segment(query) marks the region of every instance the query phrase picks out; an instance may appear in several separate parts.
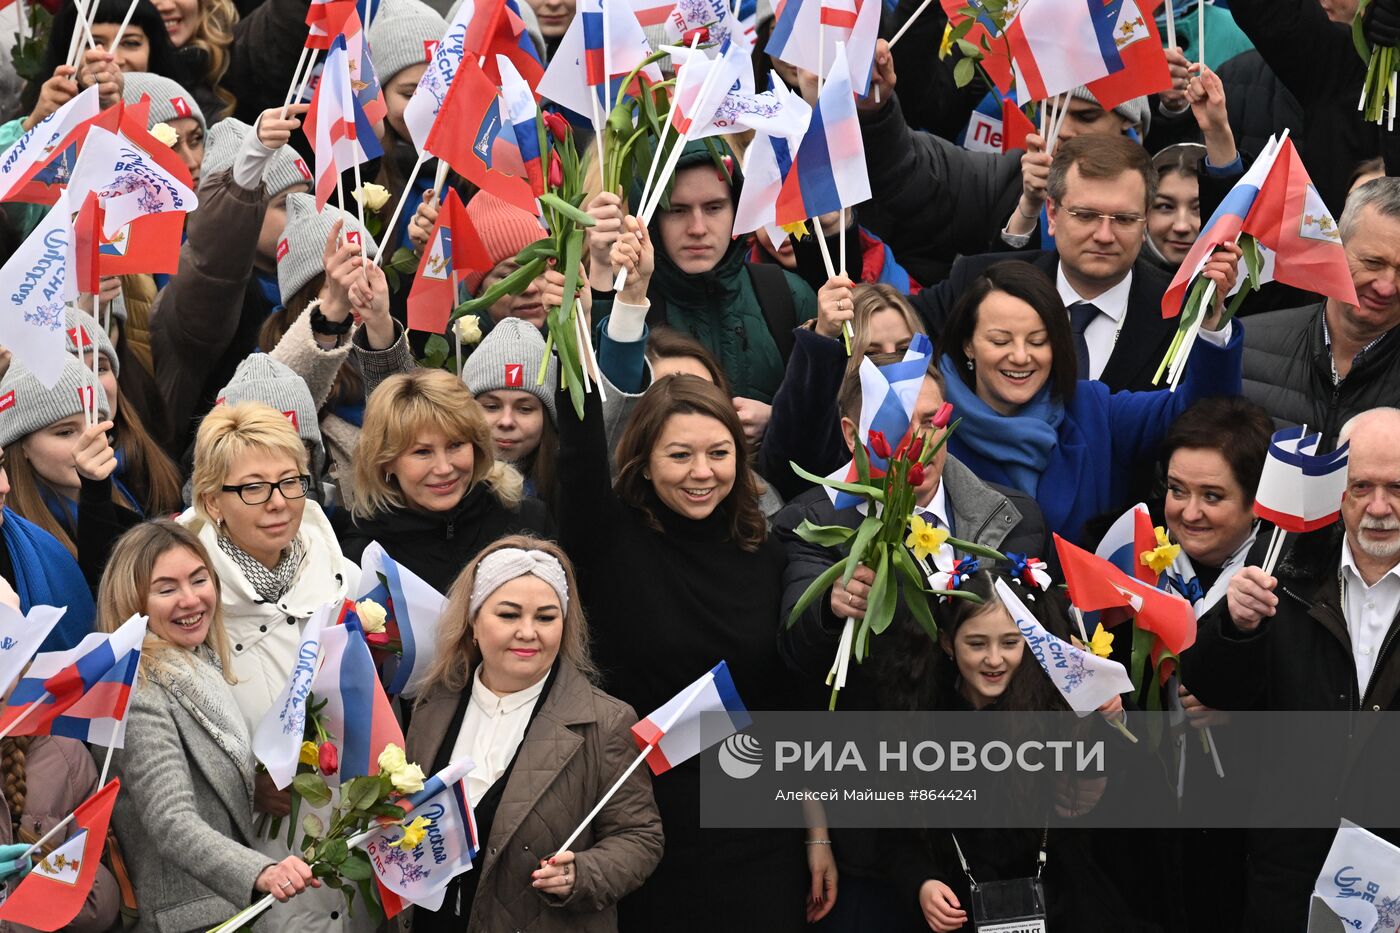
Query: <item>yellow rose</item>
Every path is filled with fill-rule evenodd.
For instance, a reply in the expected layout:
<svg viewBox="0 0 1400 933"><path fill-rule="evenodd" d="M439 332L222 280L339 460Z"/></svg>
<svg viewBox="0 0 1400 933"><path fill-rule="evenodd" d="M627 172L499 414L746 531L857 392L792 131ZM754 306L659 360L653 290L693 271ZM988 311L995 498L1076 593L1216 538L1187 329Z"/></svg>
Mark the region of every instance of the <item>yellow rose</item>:
<svg viewBox="0 0 1400 933"><path fill-rule="evenodd" d="M474 345L482 340L482 333L479 318L473 314L467 314L457 319L454 326L456 334L464 345Z"/></svg>
<svg viewBox="0 0 1400 933"><path fill-rule="evenodd" d="M301 747L299 757L300 763L314 767L318 767L319 755L318 746L314 742L308 741L304 741Z"/></svg>
<svg viewBox="0 0 1400 933"><path fill-rule="evenodd" d="M391 772L391 781L395 789L402 794L413 794L423 789L426 776L419 766L415 763L407 763L401 767Z"/></svg>
<svg viewBox="0 0 1400 933"><path fill-rule="evenodd" d="M924 561L930 553L938 551L946 541L949 536L948 530L937 528L917 515L912 515L911 520L911 530L905 542L906 546L912 549L917 560Z"/></svg>
<svg viewBox="0 0 1400 933"><path fill-rule="evenodd" d="M384 186L372 183L367 183L353 192L353 197L368 210L378 212L389 201L390 193Z"/></svg>
<svg viewBox="0 0 1400 933"><path fill-rule="evenodd" d="M150 135L163 144L172 147L178 142L179 136L175 129L166 123L162 122L153 126L150 130Z"/></svg>
<svg viewBox="0 0 1400 933"><path fill-rule="evenodd" d="M365 634L374 634L385 630L387 613L384 607L369 598L356 603L355 609Z"/></svg>
<svg viewBox="0 0 1400 933"><path fill-rule="evenodd" d="M378 756L377 762L380 772L391 774L407 766L407 760L403 749L390 742Z"/></svg>
<svg viewBox="0 0 1400 933"><path fill-rule="evenodd" d="M430 819L420 816L415 818L409 823L403 825L403 837L389 844L405 851L413 849L420 845L426 834L426 828L432 824Z"/></svg>

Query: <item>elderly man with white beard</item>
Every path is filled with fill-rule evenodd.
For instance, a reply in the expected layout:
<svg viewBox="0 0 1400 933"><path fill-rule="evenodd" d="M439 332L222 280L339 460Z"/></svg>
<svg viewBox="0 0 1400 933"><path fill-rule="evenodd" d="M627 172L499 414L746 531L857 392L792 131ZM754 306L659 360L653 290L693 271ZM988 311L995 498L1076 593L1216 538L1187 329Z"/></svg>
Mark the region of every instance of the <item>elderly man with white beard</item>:
<svg viewBox="0 0 1400 933"><path fill-rule="evenodd" d="M1299 539L1271 576L1258 567L1244 567L1231 582L1225 599L1200 620L1197 643L1182 655L1181 668L1187 688L1210 708L1230 710L1378 712L1400 710L1400 656L1395 637L1400 631L1400 443L1400 408L1374 408L1352 417L1341 429L1339 443L1350 442L1346 485L1341 504L1342 522ZM1250 835L1246 910L1251 930L1303 929L1309 897L1333 836L1331 831L1254 829ZM1338 760L1338 788L1368 780L1357 768L1347 773ZM1362 756L1363 768L1386 768L1382 762Z"/></svg>

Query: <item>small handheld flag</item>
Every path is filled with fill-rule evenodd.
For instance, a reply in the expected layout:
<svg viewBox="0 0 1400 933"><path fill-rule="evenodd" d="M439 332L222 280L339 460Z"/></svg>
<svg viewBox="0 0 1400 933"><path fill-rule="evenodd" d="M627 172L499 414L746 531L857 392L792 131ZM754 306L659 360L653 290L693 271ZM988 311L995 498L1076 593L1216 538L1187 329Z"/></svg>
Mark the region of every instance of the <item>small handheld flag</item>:
<svg viewBox="0 0 1400 933"><path fill-rule="evenodd" d="M61 188L66 186L77 158L79 145L101 113L98 87L91 86L47 116L12 144L0 157L0 201L16 200L42 204L53 204Z"/></svg>
<svg viewBox="0 0 1400 933"><path fill-rule="evenodd" d="M0 316L0 341L48 388L57 382L68 360L63 329L65 305L78 297L77 266L69 196L66 189L38 225L0 269L0 292L10 309Z"/></svg>
<svg viewBox="0 0 1400 933"><path fill-rule="evenodd" d="M278 788L285 789L295 776L304 737L308 702L311 694L311 685L318 667L323 629L327 627L338 607L332 602L317 609L304 626L289 680L257 726L252 741L253 754L264 766Z"/></svg>
<svg viewBox="0 0 1400 933"><path fill-rule="evenodd" d="M1116 10L1112 21L1102 0L1024 0L1004 31L1011 53L1017 103L1021 104L1053 97L1122 70L1124 65L1113 35L1116 24Z"/></svg>
<svg viewBox="0 0 1400 933"><path fill-rule="evenodd" d="M1298 426L1277 431L1271 439L1254 504L1254 511L1257 516L1290 532L1303 533L1324 527L1339 519L1341 500L1346 488L1348 455L1348 443L1326 454L1317 453L1321 435L1315 433L1305 436L1306 426Z"/></svg>
<svg viewBox="0 0 1400 933"><path fill-rule="evenodd" d="M438 625L446 605L446 598L414 573L391 558L376 541L365 548L361 561L361 586L367 588L357 599L373 599L387 609L386 634L397 638L401 646L400 655L387 689L388 695L416 696L435 657Z"/></svg>
<svg viewBox="0 0 1400 933"><path fill-rule="evenodd" d="M468 221L465 208L455 190L449 186L446 190L433 231L421 258L407 302L407 325L408 329L441 335L446 329L451 312L457 301L456 282L471 271L488 272L492 265L490 256L475 229Z"/></svg>
<svg viewBox="0 0 1400 933"><path fill-rule="evenodd" d="M662 774L751 724L752 720L735 687L725 661L721 662L671 700L653 712L631 729L639 749L649 750L646 759L654 774ZM722 729L702 728L703 713L722 713L727 715L728 723Z"/></svg>
<svg viewBox="0 0 1400 933"><path fill-rule="evenodd" d="M41 605L31 607L28 613L22 614L7 605L0 604L0 653L0 695L9 690L36 652L66 613L67 609Z"/></svg>
<svg viewBox="0 0 1400 933"><path fill-rule="evenodd" d="M375 772L378 757L388 744L404 745L404 739L382 687L362 631L351 626L338 625L323 629L321 636L323 664L311 682L311 690L327 703L322 713L324 723L332 735L340 740L340 766L335 775L328 776L328 783L342 782Z"/></svg>

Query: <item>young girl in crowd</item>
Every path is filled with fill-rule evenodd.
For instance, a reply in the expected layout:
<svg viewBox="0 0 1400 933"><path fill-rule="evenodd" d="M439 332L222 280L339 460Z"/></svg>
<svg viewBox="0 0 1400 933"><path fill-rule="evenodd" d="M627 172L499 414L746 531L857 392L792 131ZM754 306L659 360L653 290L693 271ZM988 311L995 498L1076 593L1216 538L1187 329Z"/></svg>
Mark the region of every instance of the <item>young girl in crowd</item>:
<svg viewBox="0 0 1400 933"><path fill-rule="evenodd" d="M617 450L619 476L611 483L601 409L595 393L587 395L584 421L580 421L563 391L555 404L560 414L559 496L556 509L563 544L581 571L583 605L594 627L597 656L607 690L642 712L656 709L721 660L726 661L740 695L755 709L786 709L795 691L778 652L774 630L781 599L782 547L767 534L743 431L730 399L710 383L689 375L658 379L634 408ZM800 833L701 829L698 824L699 760L691 758L654 787L667 835L666 854L648 884L621 905L621 929L647 931L661 928L797 930L803 928L803 902L811 885ZM686 925L678 928L674 905L686 902Z"/></svg>
<svg viewBox="0 0 1400 933"><path fill-rule="evenodd" d="M95 591L112 544L123 531L141 520L140 504L121 481L113 478L119 460L107 441L113 427L104 390L88 369L69 357L55 385L48 389L22 363L13 363L0 384L0 398L9 401L0 412L0 447L6 448L10 488L9 503L17 513L47 531L77 560L91 589ZM94 396L98 423L89 425L83 400ZM64 627L90 629L91 619L69 621L65 615Z"/></svg>
<svg viewBox="0 0 1400 933"><path fill-rule="evenodd" d="M555 403L552 387L557 380L557 360L551 355L548 361L544 383L537 384L536 376L545 357L545 342L538 329L520 319L506 319L493 328L464 363L463 379L483 411L491 429L496 458L515 466L525 479L524 495L549 503L553 500L555 477L554 465L558 446Z"/></svg>
<svg viewBox="0 0 1400 933"><path fill-rule="evenodd" d="M1187 256L1200 231L1202 223L1199 172L1206 152L1204 145L1196 143L1184 143L1170 146L1157 153L1152 161L1160 179L1148 214L1146 246L1146 254L1173 273Z"/></svg>
<svg viewBox="0 0 1400 933"><path fill-rule="evenodd" d="M122 782L112 818L138 894L140 931L201 930L216 926L266 894L282 902L320 883L303 860L293 854L274 862L256 848L253 807L254 769L250 727L230 689L236 678L221 603L221 583L203 543L189 530L165 519L135 527L120 540L99 594L101 630L113 632L137 612L149 618L137 680L127 713L125 747L113 754L112 771Z"/></svg>
<svg viewBox="0 0 1400 933"><path fill-rule="evenodd" d="M137 0L123 34L121 46L113 50L111 46L131 4L120 0L99 0L91 26L92 35L98 49L112 53L116 67L123 73L150 72L181 82L185 76L160 14L150 0ZM62 4L51 20L49 38L37 71L40 75L62 77L73 31L77 27L77 8L73 2ZM42 97L60 104L69 98L58 99L61 86L50 77L45 81L28 83L20 100L26 111L34 112ZM90 72L85 70L75 83L86 88Z"/></svg>
<svg viewBox="0 0 1400 933"><path fill-rule="evenodd" d="M421 933L508 929L616 933L618 900L636 889L655 868L663 849L662 825L647 773L638 768L574 842L557 851L635 756L629 733L637 712L592 685L597 673L590 658L588 629L571 563L558 546L534 537L510 536L496 540L471 561L452 586L438 636L438 652L416 704L407 737L406 755L434 772L467 755L476 765L465 777L481 846L481 862L452 881L440 910L413 909L412 925ZM543 785L550 792L526 813L514 804Z"/></svg>
<svg viewBox="0 0 1400 933"><path fill-rule="evenodd" d="M495 539L513 532L551 536L554 528L542 501L523 497L523 478L507 461L497 459L488 418L462 381L441 370L419 369L385 379L370 397L355 459L354 493L350 505L352 519L341 535L347 555L356 560L371 541L378 541L390 555L440 591L446 590L468 562Z"/></svg>

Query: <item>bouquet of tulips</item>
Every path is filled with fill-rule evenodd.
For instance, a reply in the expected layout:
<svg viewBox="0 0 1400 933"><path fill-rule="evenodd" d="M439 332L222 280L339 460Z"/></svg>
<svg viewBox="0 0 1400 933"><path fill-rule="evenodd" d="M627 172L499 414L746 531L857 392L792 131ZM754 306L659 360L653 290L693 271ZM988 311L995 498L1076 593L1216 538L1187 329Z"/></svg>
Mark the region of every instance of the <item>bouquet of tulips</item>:
<svg viewBox="0 0 1400 933"><path fill-rule="evenodd" d="M381 826L393 822L404 826L404 836L392 844L410 850L420 842L430 821L420 815L405 823L408 813L398 801L423 789L426 775L417 764L407 761L402 749L391 743L378 756L376 774L356 777L340 785L338 800L333 803L333 794L324 777L335 774L339 766L337 749L313 713L326 703L315 706L308 700L308 731L316 736L303 743L301 765L291 785L292 813L289 840L299 826L302 832L300 854L324 886L341 891L352 907L357 889L376 924L385 918L374 894L372 865L366 852L359 847ZM231 933L251 926L255 919L277 902L270 894L207 933ZM309 813L297 821L302 801L328 814Z"/></svg>
<svg viewBox="0 0 1400 933"><path fill-rule="evenodd" d="M485 310L504 296L521 293L552 264L564 274L565 307L548 309L546 348L535 382L543 384L551 346L558 355L561 384L568 390L577 415L583 417L587 341L587 327L578 302L567 297L576 295L580 283L579 272L584 250L585 229L597 222L580 207L585 197L583 167L569 123L557 113L537 112L535 118L542 163L548 167L538 201L550 235L521 249L515 258L517 269L478 296L455 307L451 321Z"/></svg>
<svg viewBox="0 0 1400 933"><path fill-rule="evenodd" d="M845 556L814 580L795 605L786 623L789 627L839 579L846 586L862 563L875 573L863 620L847 619L826 684L833 687L829 708L834 709L852 659L860 663L869 655L871 636L885 632L901 602L931 639L937 640L938 630L929 606L929 596L975 600L979 598L961 589L931 589L921 563L946 543L958 550L996 560L1005 560L998 551L951 537L945 529L936 529L914 513L918 487L924 483L928 464L948 440L957 423L949 424L953 406L945 404L934 419L932 432L912 432L893 450L883 432L871 431L864 443L858 438L853 448L856 482L819 477L792 463L794 471L808 481L864 498L865 519L854 529L839 525L819 526L804 521L795 532L806 542L845 549ZM871 452L888 464L882 475L871 468Z"/></svg>

